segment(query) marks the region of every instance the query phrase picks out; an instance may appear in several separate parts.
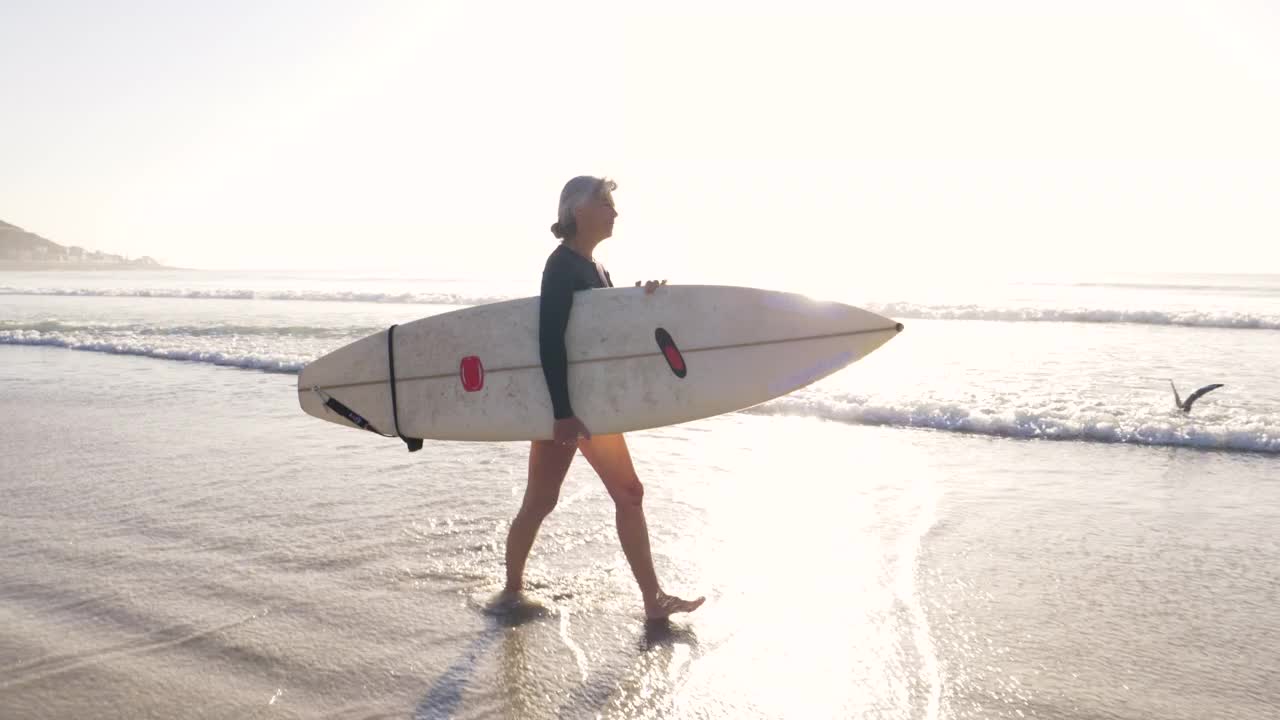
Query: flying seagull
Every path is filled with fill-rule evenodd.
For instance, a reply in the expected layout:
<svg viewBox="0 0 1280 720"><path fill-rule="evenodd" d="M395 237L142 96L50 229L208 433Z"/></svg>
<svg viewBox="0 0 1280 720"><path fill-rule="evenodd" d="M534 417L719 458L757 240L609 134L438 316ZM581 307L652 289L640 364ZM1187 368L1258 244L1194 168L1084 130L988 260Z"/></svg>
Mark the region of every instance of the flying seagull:
<svg viewBox="0 0 1280 720"><path fill-rule="evenodd" d="M1198 389L1188 396L1185 400L1181 399L1175 386L1170 379L1170 384L1174 394L1175 404L1182 413L1189 413L1194 402L1204 395L1218 388L1223 387L1223 383L1218 383L1207 385Z"/></svg>

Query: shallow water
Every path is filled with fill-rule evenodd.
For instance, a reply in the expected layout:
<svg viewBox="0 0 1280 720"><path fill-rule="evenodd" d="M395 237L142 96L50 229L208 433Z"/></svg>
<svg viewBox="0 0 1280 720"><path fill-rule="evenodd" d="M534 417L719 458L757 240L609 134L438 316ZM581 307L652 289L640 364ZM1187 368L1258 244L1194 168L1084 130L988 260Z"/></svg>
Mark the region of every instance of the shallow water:
<svg viewBox="0 0 1280 720"><path fill-rule="evenodd" d="M293 373L313 357L390 324L531 290L503 281L179 272L175 273L0 273L0 716L7 718L483 717L928 718L1264 718L1280 709L1280 544L1274 531L1280 516L1280 385L1271 370L1280 351L1280 282L1265 276L1122 278L975 287L868 288L838 296L889 312L908 329L873 355L817 385L748 411L628 436L642 478L658 573L671 592L708 595L706 606L665 626L647 626L613 526L612 503L584 461L578 460L530 559L530 584L543 612L497 619L482 610L501 584L504 534L524 489L525 444L431 443L412 456L399 443L313 420L297 409ZM1168 377L1185 393L1210 380L1228 383L1184 415L1173 409Z"/></svg>
<svg viewBox="0 0 1280 720"><path fill-rule="evenodd" d="M576 464L530 560L533 593L548 609L542 616L506 625L481 610L501 582L504 529L520 500L526 449L522 444L432 443L413 456L392 442L316 422L296 411L290 376L48 348L0 348L0 409L12 422L1 437L4 541L0 560L0 703L7 717L605 717L1146 718L1265 717L1279 707L1280 620L1277 616L1280 492L1269 455L1075 442L1042 442L739 414L632 436L660 574L670 591L707 594L705 607L664 627L647 627L613 528L610 500L583 461Z"/></svg>

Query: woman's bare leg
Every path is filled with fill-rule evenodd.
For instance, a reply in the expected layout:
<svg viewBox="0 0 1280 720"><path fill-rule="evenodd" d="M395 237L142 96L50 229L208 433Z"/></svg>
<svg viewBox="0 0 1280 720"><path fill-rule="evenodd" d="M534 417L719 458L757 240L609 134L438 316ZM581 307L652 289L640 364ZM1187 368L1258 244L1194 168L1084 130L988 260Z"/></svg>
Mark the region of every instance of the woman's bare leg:
<svg viewBox="0 0 1280 720"><path fill-rule="evenodd" d="M664 594L657 579L652 560L649 537L642 503L644 491L636 473L624 437L620 434L608 435L597 435L579 441L579 448L602 480L615 503L617 529L623 550L641 591L647 616L652 619L663 618L677 612L689 612L700 606L705 598L689 601Z"/></svg>
<svg viewBox="0 0 1280 720"><path fill-rule="evenodd" d="M574 446L562 446L550 441L534 441L531 446L529 461L527 486L521 507L511 525L508 534L505 556L507 577L503 595L512 598L517 597L523 588L523 575L526 562L543 519L553 510L557 503L561 486L576 452Z"/></svg>

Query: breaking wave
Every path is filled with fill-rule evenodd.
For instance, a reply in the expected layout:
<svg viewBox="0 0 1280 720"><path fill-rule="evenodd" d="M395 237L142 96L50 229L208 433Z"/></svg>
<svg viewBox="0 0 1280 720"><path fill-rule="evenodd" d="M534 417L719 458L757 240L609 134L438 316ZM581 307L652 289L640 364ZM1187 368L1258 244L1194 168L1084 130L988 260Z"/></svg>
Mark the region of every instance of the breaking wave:
<svg viewBox="0 0 1280 720"><path fill-rule="evenodd" d="M1014 307L971 304L957 305L892 302L863 304L864 308L893 318L943 320L968 320L1010 322L1060 322L1105 324L1112 323L1234 329L1280 330L1280 315L1258 314L1243 312L1114 308L1058 307ZM0 295L146 298L283 301L470 306L515 299L516 295L433 292L393 292L305 290L142 288L28 288L0 287Z"/></svg>
<svg viewBox="0 0 1280 720"><path fill-rule="evenodd" d="M942 431L1022 439L1047 439L1269 453L1280 453L1280 417L1272 415L1259 418L1236 416L1179 416L1144 409L1112 414L1094 411L1073 412L1050 408L1020 407L977 410L959 404L928 401L882 404L822 396L787 396L747 410L751 414L806 416L853 424L934 429Z"/></svg>
<svg viewBox="0 0 1280 720"><path fill-rule="evenodd" d="M220 289L148 288L28 288L0 287L0 295L149 298L216 300L254 300L410 304L458 305L476 305L512 299L508 296L433 292L417 293L391 293L360 291Z"/></svg>
<svg viewBox="0 0 1280 720"><path fill-rule="evenodd" d="M915 428L999 437L1181 447L1280 454L1280 415L1206 412L1187 417L1146 407L1118 407L1106 412L1096 406L1073 409L1058 403L1012 405L998 400L983 408L930 400L907 400L888 403L816 392L798 392L746 410L751 414L805 416L852 424ZM297 373L311 360L335 348L338 341L311 332L324 329L303 328L298 335L277 337L220 335L206 327L204 334L179 335L184 328L155 329L154 335L132 325L68 325L51 321L23 329L0 327L0 345L26 345L184 361L279 373ZM234 326L218 326L217 333L245 329ZM362 337L364 328L348 328L343 331Z"/></svg>
<svg viewBox="0 0 1280 720"><path fill-rule="evenodd" d="M239 337L243 336L275 338L348 338L355 339L383 330L384 326L282 326L234 324L182 325L169 326L140 323L81 322L73 323L56 320L30 322L0 321L0 333L21 334L37 333L46 334L67 334L76 335L88 333L97 334L132 335L142 337Z"/></svg>
<svg viewBox="0 0 1280 720"><path fill-rule="evenodd" d="M127 335L114 336L106 335L55 333L35 331L0 330L0 345L16 345L58 347L73 350L186 361L279 373L297 373L314 357L300 354L196 346L192 343L183 343L181 338L168 337L165 342L152 342L140 337Z"/></svg>
<svg viewBox="0 0 1280 720"><path fill-rule="evenodd" d="M867 304L867 309L890 317L941 320L970 320L1012 322L1118 323L1213 328L1239 329L1280 330L1280 316L1232 312L1067 308L1036 308L986 307L978 305L931 305L907 303Z"/></svg>

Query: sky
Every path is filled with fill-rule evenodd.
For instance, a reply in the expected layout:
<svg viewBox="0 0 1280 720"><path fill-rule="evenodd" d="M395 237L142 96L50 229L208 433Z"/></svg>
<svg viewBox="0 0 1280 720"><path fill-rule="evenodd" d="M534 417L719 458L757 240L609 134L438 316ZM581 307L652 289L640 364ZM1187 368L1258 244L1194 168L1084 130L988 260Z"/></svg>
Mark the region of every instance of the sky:
<svg viewBox="0 0 1280 720"><path fill-rule="evenodd" d="M834 282L876 274L964 275L1110 271L1280 272L1280 24L1280 6L1267 1L879 2L437 2L0 0L0 218L61 243L200 268L333 269L417 274L528 273L555 245L550 232L560 188L574 174L608 175L618 181L616 234L598 252L615 277L747 283L764 278Z"/></svg>

